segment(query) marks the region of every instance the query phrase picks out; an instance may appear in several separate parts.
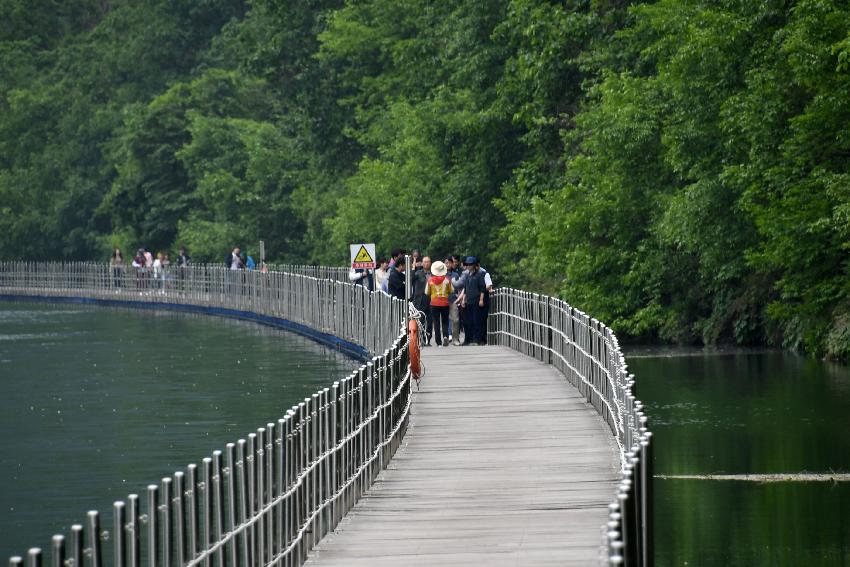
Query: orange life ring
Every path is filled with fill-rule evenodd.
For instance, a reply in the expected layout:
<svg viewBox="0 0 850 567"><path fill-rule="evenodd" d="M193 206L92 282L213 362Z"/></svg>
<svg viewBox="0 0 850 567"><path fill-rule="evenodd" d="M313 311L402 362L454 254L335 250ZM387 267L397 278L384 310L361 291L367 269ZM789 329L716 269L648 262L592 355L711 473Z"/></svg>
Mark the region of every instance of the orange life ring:
<svg viewBox="0 0 850 567"><path fill-rule="evenodd" d="M419 380L422 376L420 357L420 347L418 335L418 325L415 319L411 319L408 324L408 335L409 357L411 372L414 379Z"/></svg>

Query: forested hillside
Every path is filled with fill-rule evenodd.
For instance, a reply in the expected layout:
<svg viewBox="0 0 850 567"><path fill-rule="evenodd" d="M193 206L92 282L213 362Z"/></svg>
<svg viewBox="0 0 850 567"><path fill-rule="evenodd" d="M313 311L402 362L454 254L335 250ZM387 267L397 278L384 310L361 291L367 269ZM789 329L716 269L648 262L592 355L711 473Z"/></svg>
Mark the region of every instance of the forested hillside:
<svg viewBox="0 0 850 567"><path fill-rule="evenodd" d="M773 344L846 359L850 350L850 8L839 0L662 0L657 2L505 0L252 0L0 0L0 258L105 260L111 247L172 250L184 243L195 259L220 259L235 243L250 248L263 237L272 260L343 263L349 242L376 241L383 252L394 246L420 247L431 253L476 253L501 283L558 294L612 325L624 337L687 343Z"/></svg>

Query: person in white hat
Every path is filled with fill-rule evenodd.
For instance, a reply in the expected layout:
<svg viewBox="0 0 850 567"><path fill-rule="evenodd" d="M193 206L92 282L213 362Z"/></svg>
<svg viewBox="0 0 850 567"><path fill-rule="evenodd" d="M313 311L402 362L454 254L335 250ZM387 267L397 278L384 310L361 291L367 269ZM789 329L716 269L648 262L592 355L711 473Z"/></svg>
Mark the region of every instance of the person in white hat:
<svg viewBox="0 0 850 567"><path fill-rule="evenodd" d="M425 294L430 297L430 310L437 347L447 347L449 340L449 295L454 291L450 279L446 277L447 268L444 262L436 261L431 266L431 276L426 283Z"/></svg>

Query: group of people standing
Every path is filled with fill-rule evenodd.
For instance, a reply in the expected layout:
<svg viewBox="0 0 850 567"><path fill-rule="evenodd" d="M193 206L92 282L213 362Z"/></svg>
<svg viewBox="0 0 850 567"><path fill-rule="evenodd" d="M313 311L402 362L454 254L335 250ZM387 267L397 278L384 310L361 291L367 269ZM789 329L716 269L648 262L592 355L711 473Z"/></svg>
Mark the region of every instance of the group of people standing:
<svg viewBox="0 0 850 567"><path fill-rule="evenodd" d="M242 250L237 246L225 257L225 267L231 270L244 270L253 271L256 267L256 263L253 257ZM261 271L267 272L265 264L261 261Z"/></svg>
<svg viewBox="0 0 850 567"><path fill-rule="evenodd" d="M164 288L170 275L171 261L167 252L158 252L155 257L152 252L140 247L132 258L130 265L135 269L136 279L136 285L137 289L158 288ZM122 287L125 261L121 249L116 247L113 252L110 261L113 277L113 284L116 289ZM176 262L178 267L188 267L190 260L185 248L181 245Z"/></svg>
<svg viewBox="0 0 850 567"><path fill-rule="evenodd" d="M421 255L419 250L412 251L411 297L414 307L425 315L426 332L422 339L424 346L430 346L432 339L438 347L478 344L483 345L487 343L486 330L493 284L490 274L480 266L478 259L472 255L461 260L457 255L447 255L443 260L432 261L430 257ZM349 271L349 278L354 284L366 286L369 290L379 290L404 300L407 275L405 271L405 250L395 249L389 259L381 258L377 262L378 268L374 270L357 269Z"/></svg>

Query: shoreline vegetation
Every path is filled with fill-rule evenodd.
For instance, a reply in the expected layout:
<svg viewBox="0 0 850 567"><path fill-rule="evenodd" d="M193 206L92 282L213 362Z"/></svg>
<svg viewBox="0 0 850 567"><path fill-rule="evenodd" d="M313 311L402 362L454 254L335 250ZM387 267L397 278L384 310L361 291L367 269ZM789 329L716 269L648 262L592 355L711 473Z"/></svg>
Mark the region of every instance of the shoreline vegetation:
<svg viewBox="0 0 850 567"><path fill-rule="evenodd" d="M850 7L837 0L775 0L767 2L680 0L552 3L544 0L428 1L155 0L148 2L81 0L72 3L0 1L0 232L5 236L0 259L58 260L107 259L113 248L172 251L185 244L194 261L220 261L228 249L265 240L269 261L342 265L351 242L375 242L381 251L403 244L436 254L473 253L498 277L496 283L558 295L612 327L624 341L777 347L846 362L850 352Z"/></svg>

